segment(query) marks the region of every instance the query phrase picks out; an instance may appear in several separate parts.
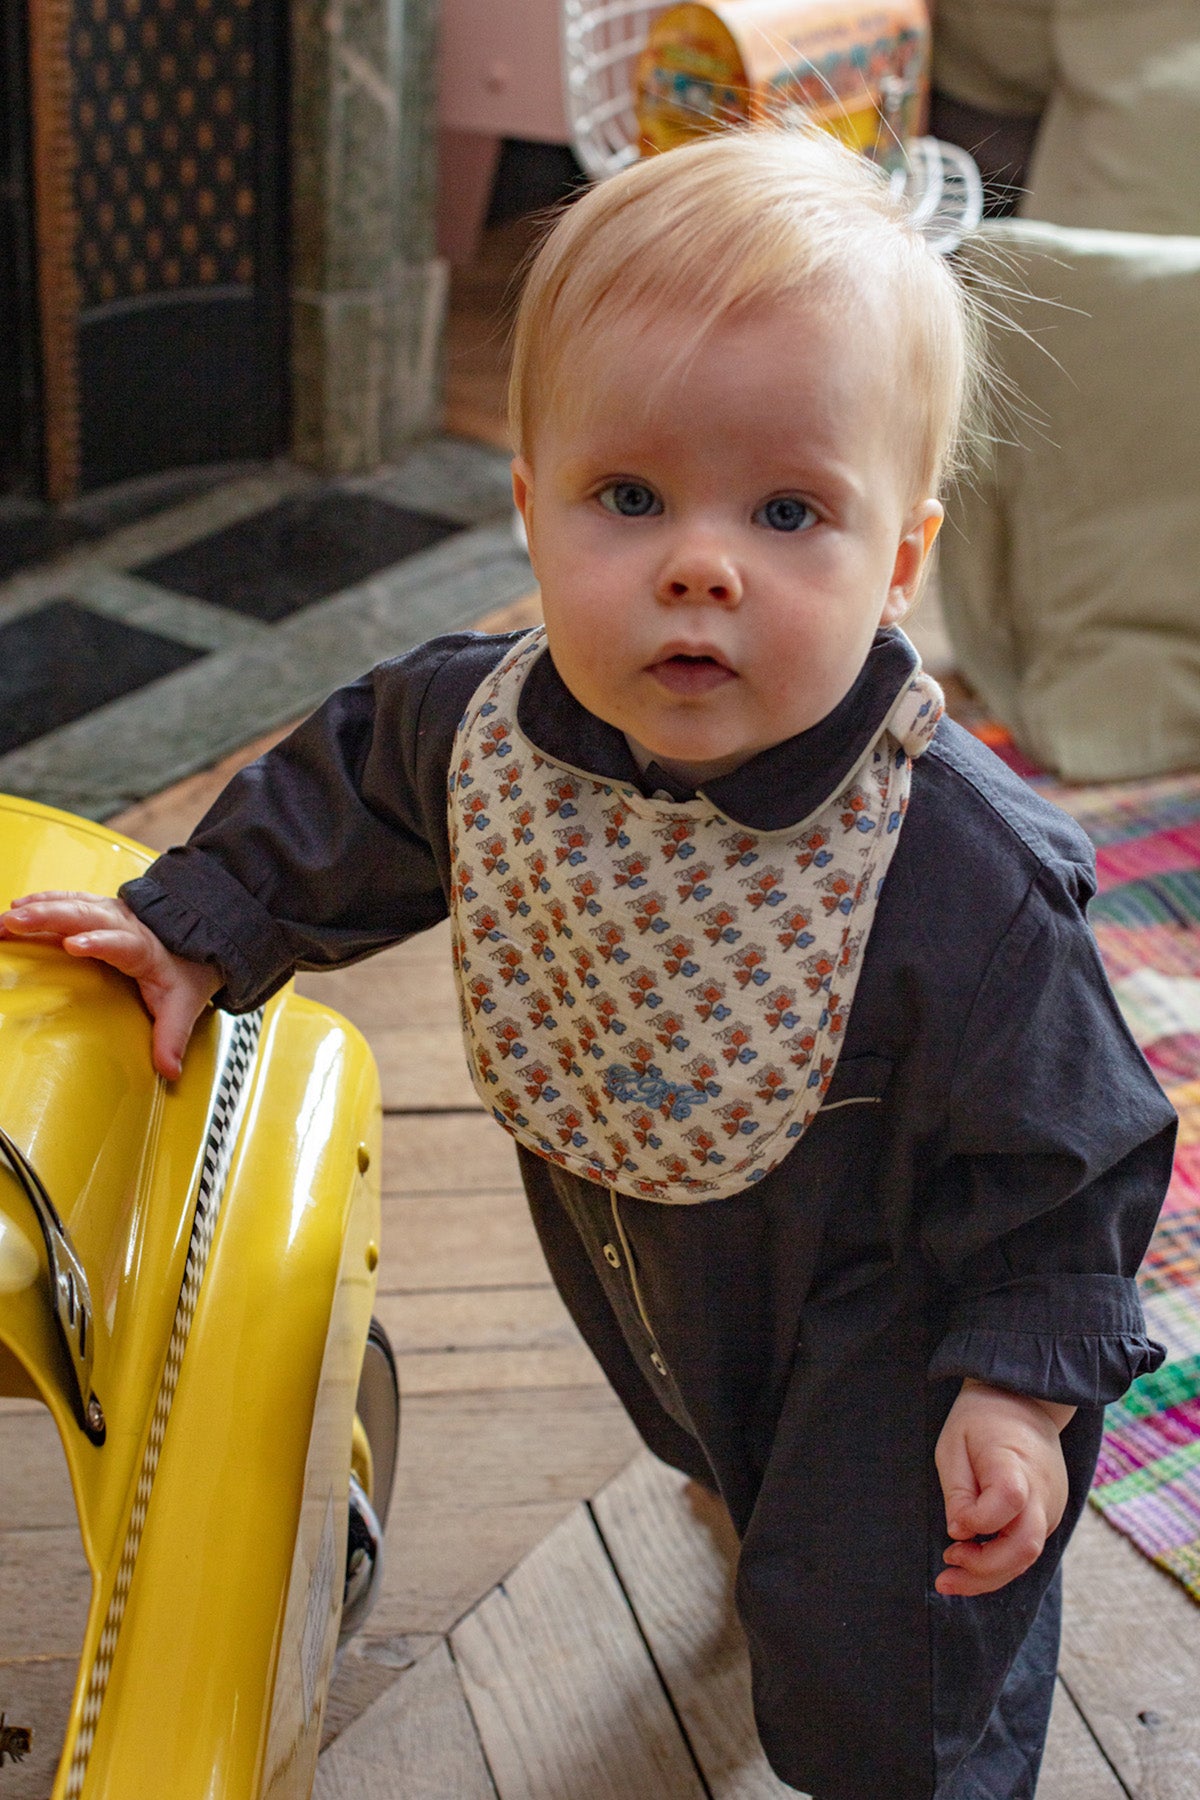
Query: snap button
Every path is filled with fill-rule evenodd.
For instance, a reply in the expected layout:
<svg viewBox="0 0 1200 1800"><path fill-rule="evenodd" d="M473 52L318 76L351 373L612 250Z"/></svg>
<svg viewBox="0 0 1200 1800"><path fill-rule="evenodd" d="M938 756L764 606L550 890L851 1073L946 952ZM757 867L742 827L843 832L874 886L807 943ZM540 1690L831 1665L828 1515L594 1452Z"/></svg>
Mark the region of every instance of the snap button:
<svg viewBox="0 0 1200 1800"><path fill-rule="evenodd" d="M650 1360L653 1366L664 1379L667 1375L667 1369L664 1361L659 1353L656 1351L652 1353Z"/></svg>
<svg viewBox="0 0 1200 1800"><path fill-rule="evenodd" d="M620 1254L612 1243L606 1243L603 1248L603 1253L607 1262L615 1269L621 1266Z"/></svg>

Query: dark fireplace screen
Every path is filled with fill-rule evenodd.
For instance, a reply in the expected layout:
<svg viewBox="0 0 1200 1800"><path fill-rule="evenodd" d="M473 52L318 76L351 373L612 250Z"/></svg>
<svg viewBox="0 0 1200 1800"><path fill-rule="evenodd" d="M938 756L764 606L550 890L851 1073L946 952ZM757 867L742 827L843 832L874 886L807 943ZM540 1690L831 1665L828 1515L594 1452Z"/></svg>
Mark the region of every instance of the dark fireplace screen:
<svg viewBox="0 0 1200 1800"><path fill-rule="evenodd" d="M280 0L30 0L29 23L34 192L43 387L43 426L50 498L60 499L114 481L188 465L271 455L283 446L286 419L285 188L286 5Z"/></svg>

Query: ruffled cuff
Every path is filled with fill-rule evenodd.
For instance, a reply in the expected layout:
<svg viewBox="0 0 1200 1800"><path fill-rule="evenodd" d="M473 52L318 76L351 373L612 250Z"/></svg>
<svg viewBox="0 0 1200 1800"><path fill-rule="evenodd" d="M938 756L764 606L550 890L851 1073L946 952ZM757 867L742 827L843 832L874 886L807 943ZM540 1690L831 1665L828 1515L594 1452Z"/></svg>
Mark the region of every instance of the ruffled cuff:
<svg viewBox="0 0 1200 1800"><path fill-rule="evenodd" d="M1069 1405L1102 1406L1121 1397L1136 1377L1160 1367L1165 1355L1163 1347L1148 1338L1135 1281L1122 1276L1062 1274L1018 1281L998 1290L960 1300L929 1366L930 1379L971 1378L1036 1398Z"/></svg>
<svg viewBox="0 0 1200 1800"><path fill-rule="evenodd" d="M254 897L210 857L198 850L176 849L159 859L147 874L125 883L119 890L121 898L173 954L218 967L226 981L213 998L213 1005L237 1014L258 1007L290 977L292 969L289 944L275 922ZM172 892L172 874L186 861L186 899Z"/></svg>

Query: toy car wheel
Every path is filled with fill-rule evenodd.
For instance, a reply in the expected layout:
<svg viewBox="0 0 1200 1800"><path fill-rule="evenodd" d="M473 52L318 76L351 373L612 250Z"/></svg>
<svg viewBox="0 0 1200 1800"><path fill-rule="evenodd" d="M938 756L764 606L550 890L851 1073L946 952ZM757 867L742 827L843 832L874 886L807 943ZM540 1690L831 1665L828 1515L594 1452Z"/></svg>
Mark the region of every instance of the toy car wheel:
<svg viewBox="0 0 1200 1800"><path fill-rule="evenodd" d="M385 1330L377 1319L371 1318L357 1395L356 1410L370 1447L373 1476L369 1498L381 1526L386 1523L395 1474L400 1424L400 1399L395 1357Z"/></svg>
<svg viewBox="0 0 1200 1800"><path fill-rule="evenodd" d="M378 1594L382 1576L384 1527L394 1479L399 1429L399 1392L394 1356L383 1326L371 1319L356 1403L355 1435L356 1447L350 1478L345 1574L339 1643L342 1647L362 1627Z"/></svg>

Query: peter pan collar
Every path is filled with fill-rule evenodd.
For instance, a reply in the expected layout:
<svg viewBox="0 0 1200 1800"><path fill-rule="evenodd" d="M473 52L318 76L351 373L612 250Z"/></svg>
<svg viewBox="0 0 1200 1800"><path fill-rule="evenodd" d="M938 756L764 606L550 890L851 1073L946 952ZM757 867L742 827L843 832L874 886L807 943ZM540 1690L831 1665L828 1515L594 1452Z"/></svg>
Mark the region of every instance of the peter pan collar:
<svg viewBox="0 0 1200 1800"><path fill-rule="evenodd" d="M803 732L756 755L734 771L704 784L699 791L728 818L755 831L780 830L806 817L839 786L867 750L920 658L902 631L878 631L861 673L848 693L826 717ZM590 713L569 693L546 650L532 664L520 695L517 719L526 737L546 756L649 795L665 793L679 801L694 799L694 792L652 762L640 772L622 733Z"/></svg>

